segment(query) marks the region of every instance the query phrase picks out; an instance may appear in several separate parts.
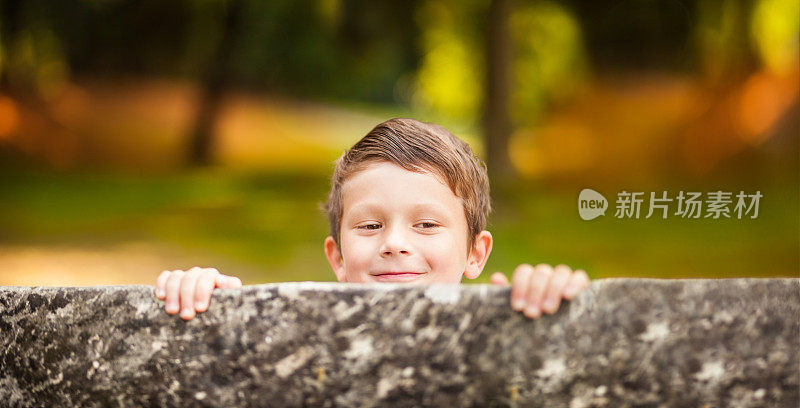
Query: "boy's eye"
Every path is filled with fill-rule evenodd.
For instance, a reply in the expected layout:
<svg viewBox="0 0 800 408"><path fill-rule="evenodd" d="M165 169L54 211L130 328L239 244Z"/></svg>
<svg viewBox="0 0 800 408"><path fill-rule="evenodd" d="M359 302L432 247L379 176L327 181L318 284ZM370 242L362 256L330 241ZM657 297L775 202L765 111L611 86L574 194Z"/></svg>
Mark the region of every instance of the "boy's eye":
<svg viewBox="0 0 800 408"><path fill-rule="evenodd" d="M416 225L419 226L423 228L433 228L438 227L438 224L431 222L421 222Z"/></svg>
<svg viewBox="0 0 800 408"><path fill-rule="evenodd" d="M380 228L380 224L367 224L356 227L359 229L373 230L378 229Z"/></svg>

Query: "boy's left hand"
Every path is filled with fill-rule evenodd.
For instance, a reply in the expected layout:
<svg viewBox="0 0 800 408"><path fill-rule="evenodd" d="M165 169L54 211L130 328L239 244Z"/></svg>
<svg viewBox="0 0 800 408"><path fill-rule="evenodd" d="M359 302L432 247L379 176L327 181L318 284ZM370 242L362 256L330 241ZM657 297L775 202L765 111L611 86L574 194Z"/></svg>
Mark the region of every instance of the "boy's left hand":
<svg viewBox="0 0 800 408"><path fill-rule="evenodd" d="M533 319L540 317L542 312L552 314L558 310L562 299L572 300L577 294L588 286L589 278L585 271L581 270L572 271L568 266L562 264L552 267L547 264L539 264L534 267L528 264L522 264L517 267L513 274L511 284L511 307L516 311L523 311L526 317ZM495 272L491 278L491 283L499 285L509 286L509 280L502 272Z"/></svg>

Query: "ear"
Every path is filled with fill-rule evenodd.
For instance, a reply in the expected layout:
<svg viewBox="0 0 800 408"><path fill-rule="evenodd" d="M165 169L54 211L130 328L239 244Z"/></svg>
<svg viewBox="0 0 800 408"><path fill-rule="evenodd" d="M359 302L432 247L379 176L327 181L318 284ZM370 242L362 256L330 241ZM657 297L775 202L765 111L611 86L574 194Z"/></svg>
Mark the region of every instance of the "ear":
<svg viewBox="0 0 800 408"><path fill-rule="evenodd" d="M474 244L470 250L464 275L467 279L475 279L480 275L492 250L493 239L491 233L485 230L476 235Z"/></svg>
<svg viewBox="0 0 800 408"><path fill-rule="evenodd" d="M324 251L329 263L339 282L346 282L346 277L343 258L339 249L336 244L335 240L331 236L327 236L324 242Z"/></svg>

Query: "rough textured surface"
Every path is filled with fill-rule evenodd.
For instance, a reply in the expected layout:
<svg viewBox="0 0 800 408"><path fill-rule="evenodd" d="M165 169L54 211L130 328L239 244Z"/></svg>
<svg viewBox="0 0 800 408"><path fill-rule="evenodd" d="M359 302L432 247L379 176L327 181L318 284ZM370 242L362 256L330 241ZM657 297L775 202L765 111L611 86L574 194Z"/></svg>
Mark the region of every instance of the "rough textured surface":
<svg viewBox="0 0 800 408"><path fill-rule="evenodd" d="M210 311L187 323L166 313L149 286L69 288L0 287L0 405L9 406L387 406L705 407L798 407L800 361L800 279L656 280L597 280L574 301L563 305L558 313L532 322L509 309L507 288L473 285L458 286L344 285L333 283L284 283L215 291Z"/></svg>

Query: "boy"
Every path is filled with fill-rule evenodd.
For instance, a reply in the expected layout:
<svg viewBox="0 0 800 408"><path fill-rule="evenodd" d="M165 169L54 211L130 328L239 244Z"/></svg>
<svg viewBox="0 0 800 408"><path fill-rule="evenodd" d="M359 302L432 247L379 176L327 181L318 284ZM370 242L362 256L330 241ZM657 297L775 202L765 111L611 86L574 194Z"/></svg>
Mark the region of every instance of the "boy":
<svg viewBox="0 0 800 408"><path fill-rule="evenodd" d="M466 143L438 125L409 119L392 119L378 125L336 161L326 208L332 232L324 241L324 252L339 282L459 283L463 276L473 280L480 275L492 249L492 236L485 228L490 208L489 185L485 167ZM557 310L562 298L570 300L588 285L588 277L583 270L573 271L565 265L551 266L522 264L515 269L511 283L511 307L534 320L544 312L551 314ZM156 281L156 297L166 301L165 311L170 314L179 313L187 321L207 309L213 288L241 288L241 281L237 278L220 274L216 269L195 267L185 271L163 271ZM492 284L509 285L505 274L497 272L491 278Z"/></svg>

